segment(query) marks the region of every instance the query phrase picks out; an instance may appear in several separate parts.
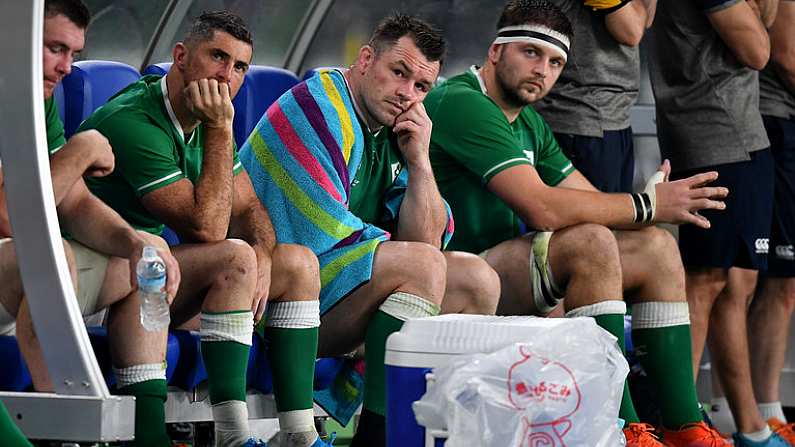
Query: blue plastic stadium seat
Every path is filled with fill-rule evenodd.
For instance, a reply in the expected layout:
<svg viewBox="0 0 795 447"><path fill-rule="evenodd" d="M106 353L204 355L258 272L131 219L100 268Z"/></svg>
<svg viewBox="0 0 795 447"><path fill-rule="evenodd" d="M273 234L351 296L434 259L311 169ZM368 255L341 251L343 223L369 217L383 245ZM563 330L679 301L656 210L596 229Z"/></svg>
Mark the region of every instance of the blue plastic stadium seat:
<svg viewBox="0 0 795 447"><path fill-rule="evenodd" d="M179 359L177 362L177 366L170 384L178 387L186 391L194 389L198 384L207 379L207 374L200 351L200 341L198 333L184 330L176 330L171 333L176 337L179 344Z"/></svg>
<svg viewBox="0 0 795 447"><path fill-rule="evenodd" d="M63 79L65 118L64 122L65 134L68 139L83 121L99 107L106 103L108 99L131 83L137 81L140 76L137 70L123 63L107 61L90 60L77 62L73 65L71 74Z"/></svg>
<svg viewBox="0 0 795 447"><path fill-rule="evenodd" d="M291 72L285 69L265 66L252 65L246 75L246 81L234 99L235 113L235 120L233 126L234 136L238 147L242 147L249 135L269 106L284 93L299 82L298 78Z"/></svg>
<svg viewBox="0 0 795 447"><path fill-rule="evenodd" d="M249 363L247 373L247 386L264 394L269 394L273 392L272 375L265 350L265 346L260 336L255 333L252 339L252 347L249 357Z"/></svg>
<svg viewBox="0 0 795 447"><path fill-rule="evenodd" d="M174 230L167 226L165 226L161 235L161 236L166 242L170 246L175 246L180 244L181 242L178 235L176 234Z"/></svg>
<svg viewBox="0 0 795 447"><path fill-rule="evenodd" d="M108 387L113 387L116 383L116 378L112 370L109 341L106 327L96 327L88 327L87 330L93 349L104 378ZM170 332L167 340L166 363L167 361L166 376L167 383L169 383L175 372L179 356L179 351L180 347L177 338Z"/></svg>
<svg viewBox="0 0 795 447"><path fill-rule="evenodd" d="M161 76L167 74L172 64L172 63L168 62L159 63L150 65L145 68L141 74L144 75L159 75Z"/></svg>
<svg viewBox="0 0 795 447"><path fill-rule="evenodd" d="M252 65L246 75L242 86L233 101L235 112L233 127L234 136L236 144L241 147L267 108L283 93L299 82L298 78L290 71L280 68L266 66ZM165 75L171 67L171 63L160 63L150 65L144 69L143 74Z"/></svg>
<svg viewBox="0 0 795 447"><path fill-rule="evenodd" d="M25 391L32 384L30 375L20 351L19 350L16 338L13 336L0 336L0 369L0 391Z"/></svg>

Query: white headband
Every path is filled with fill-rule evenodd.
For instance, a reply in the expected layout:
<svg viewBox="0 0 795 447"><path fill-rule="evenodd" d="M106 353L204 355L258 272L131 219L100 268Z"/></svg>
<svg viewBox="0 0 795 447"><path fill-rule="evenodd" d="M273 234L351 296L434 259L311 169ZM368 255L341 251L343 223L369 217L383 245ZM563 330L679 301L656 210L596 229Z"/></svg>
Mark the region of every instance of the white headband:
<svg viewBox="0 0 795 447"><path fill-rule="evenodd" d="M561 33L544 26L536 25L519 25L505 27L498 30L498 37L494 40L493 44L501 44L515 42L531 42L535 44L543 46L556 52L566 61L568 57L570 42L569 38Z"/></svg>

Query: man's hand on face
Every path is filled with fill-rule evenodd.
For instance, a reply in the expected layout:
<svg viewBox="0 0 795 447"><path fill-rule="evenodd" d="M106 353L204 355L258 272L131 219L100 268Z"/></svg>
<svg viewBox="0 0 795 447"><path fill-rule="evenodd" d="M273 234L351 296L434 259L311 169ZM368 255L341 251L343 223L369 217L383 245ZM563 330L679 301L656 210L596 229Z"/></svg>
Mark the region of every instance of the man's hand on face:
<svg viewBox="0 0 795 447"><path fill-rule="evenodd" d="M189 82L185 90L188 106L194 115L209 128L225 128L231 130L232 123L234 116L234 108L232 104L229 84L221 83L214 79L201 79Z"/></svg>
<svg viewBox="0 0 795 447"><path fill-rule="evenodd" d="M393 130L397 135L397 140L399 148L409 166L422 162L427 162L429 159L429 148L432 126L432 122L428 116L426 110L422 101L417 101L411 105L402 113L396 117L395 124Z"/></svg>
<svg viewBox="0 0 795 447"><path fill-rule="evenodd" d="M78 133L71 137L64 147L60 150L68 151L73 150L83 151L81 153L88 166L83 175L91 177L103 177L109 174L114 170L115 160L111 145L105 136L93 129Z"/></svg>

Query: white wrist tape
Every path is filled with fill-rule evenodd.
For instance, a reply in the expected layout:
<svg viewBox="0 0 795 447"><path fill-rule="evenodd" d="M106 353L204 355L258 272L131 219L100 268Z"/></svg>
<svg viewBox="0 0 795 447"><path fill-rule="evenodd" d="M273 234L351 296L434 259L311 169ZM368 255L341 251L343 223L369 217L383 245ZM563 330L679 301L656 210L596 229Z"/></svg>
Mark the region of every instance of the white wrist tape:
<svg viewBox="0 0 795 447"><path fill-rule="evenodd" d="M654 220L656 209L656 185L664 181L665 175L662 171L658 171L651 176L647 182L643 192L631 194L634 212L634 222L639 223L650 223Z"/></svg>

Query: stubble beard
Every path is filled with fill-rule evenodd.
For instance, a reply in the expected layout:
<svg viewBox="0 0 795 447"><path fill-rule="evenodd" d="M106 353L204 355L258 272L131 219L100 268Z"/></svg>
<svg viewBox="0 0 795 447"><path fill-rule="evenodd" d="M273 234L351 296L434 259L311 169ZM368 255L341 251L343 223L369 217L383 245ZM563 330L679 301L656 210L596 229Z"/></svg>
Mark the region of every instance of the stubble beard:
<svg viewBox="0 0 795 447"><path fill-rule="evenodd" d="M504 102L513 107L517 108L521 108L525 106L530 105L533 101L521 94L520 88L511 84L504 73L504 69L498 66L495 71L496 75L495 77L498 85L501 91L501 95Z"/></svg>

